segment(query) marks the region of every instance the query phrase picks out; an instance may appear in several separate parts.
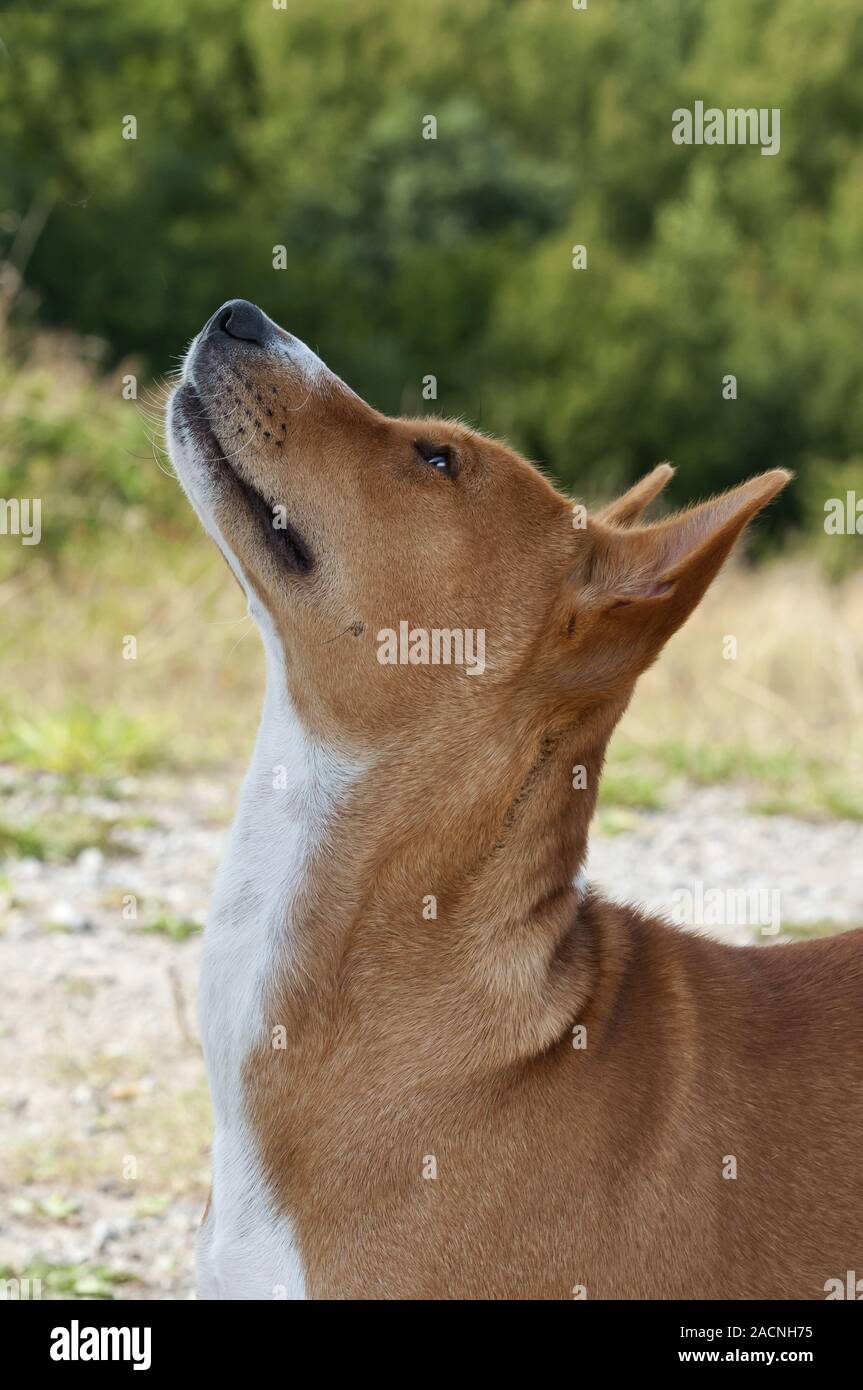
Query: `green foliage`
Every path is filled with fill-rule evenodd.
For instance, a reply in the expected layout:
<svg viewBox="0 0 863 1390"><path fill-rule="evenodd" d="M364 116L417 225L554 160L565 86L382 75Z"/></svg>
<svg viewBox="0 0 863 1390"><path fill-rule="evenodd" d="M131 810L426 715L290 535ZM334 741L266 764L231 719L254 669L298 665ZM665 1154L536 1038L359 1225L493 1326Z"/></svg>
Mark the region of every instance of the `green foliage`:
<svg viewBox="0 0 863 1390"><path fill-rule="evenodd" d="M179 943L183 942L193 936L200 934L203 929L202 924L194 920L163 913L159 915L150 922L137 929L142 932L164 936L173 941Z"/></svg>
<svg viewBox="0 0 863 1390"><path fill-rule="evenodd" d="M79 777L118 777L159 768L165 761L165 729L156 719L143 720L110 705L100 709L73 700L59 709L32 709L27 712L15 703L0 705L0 762L16 763L23 767L35 767L74 780Z"/></svg>
<svg viewBox="0 0 863 1390"><path fill-rule="evenodd" d="M863 821L863 793L860 785L859 764L853 757L837 758L835 750L823 749L806 756L789 742L769 749L747 741L707 743L664 738L648 745L634 744L619 734L612 742L599 796L600 811L606 813L603 829L620 829L607 814L624 810L650 810L662 807L669 793L669 780L706 786L731 783L747 786L749 810L766 815L788 814L814 820L832 817Z"/></svg>
<svg viewBox="0 0 863 1390"><path fill-rule="evenodd" d="M80 359L68 344L56 344L47 356L41 343L42 355L19 361L13 343L0 337L0 496L42 498L40 556L51 556L74 543L83 550L94 537L132 535L171 519L178 507L180 488L166 482L148 432L144 407L121 399L119 380L100 381L92 363ZM22 558L22 548L9 543L3 547L3 569Z"/></svg>
<svg viewBox="0 0 863 1390"><path fill-rule="evenodd" d="M114 836L120 822L94 817L83 812L71 813L41 815L38 821L25 825L11 824L0 817L0 858L24 857L65 862L73 860L85 849L96 848L105 854L131 853L129 846Z"/></svg>
<svg viewBox="0 0 863 1390"><path fill-rule="evenodd" d="M812 922L800 923L792 923L782 922L782 932L783 936L796 940L820 939L835 935L838 930L858 930L862 924L857 923L839 924L833 919L821 919Z"/></svg>
<svg viewBox="0 0 863 1390"><path fill-rule="evenodd" d="M0 253L23 262L21 219L48 217L28 263L20 313L106 340L113 362L132 355L162 372L218 304L236 294L253 299L320 350L333 367L383 410L422 408L421 379L438 376L438 409L507 435L585 496L609 491L669 454L681 467L673 486L679 501L777 464L798 469L806 488L785 493L774 510L779 521L800 520L799 497L819 488L819 460L841 469L854 459L863 427L858 337L863 301L862 11L857 0L610 0L581 11L531 0L429 0L397 6L387 0L291 1L284 10L226 0L145 0L134 6L79 0L70 24L59 8L18 7L5 18L0 130ZM1 486L14 489L24 469L40 486L60 460L75 481L97 478L103 503L89 524L102 525L120 503L156 516L179 504L156 470L134 466L141 430L133 408L88 395L91 408L71 415L35 373L17 400ZM680 147L671 142L672 111L700 99L715 105L781 108L781 150L770 158L751 146ZM572 246L588 247L588 269L571 269ZM722 399L722 378L737 376L738 400ZM120 138L126 114L138 118L138 139ZM272 269L272 247L287 246L287 270ZM421 138L427 115L437 118L437 140Z"/></svg>
<svg viewBox="0 0 863 1390"><path fill-rule="evenodd" d="M157 720L143 721L114 706L99 709L73 701L60 710L37 709L28 714L13 706L0 706L0 760L56 773L69 778L88 776L107 778L157 768L165 764L164 733Z"/></svg>
<svg viewBox="0 0 863 1390"><path fill-rule="evenodd" d="M0 1266L0 1279L16 1279L40 1282L47 1295L62 1299L114 1299L118 1297L117 1286L135 1281L135 1275L123 1270L111 1269L103 1265L87 1263L71 1264L52 1263L38 1255L27 1267L20 1269L7 1265Z"/></svg>

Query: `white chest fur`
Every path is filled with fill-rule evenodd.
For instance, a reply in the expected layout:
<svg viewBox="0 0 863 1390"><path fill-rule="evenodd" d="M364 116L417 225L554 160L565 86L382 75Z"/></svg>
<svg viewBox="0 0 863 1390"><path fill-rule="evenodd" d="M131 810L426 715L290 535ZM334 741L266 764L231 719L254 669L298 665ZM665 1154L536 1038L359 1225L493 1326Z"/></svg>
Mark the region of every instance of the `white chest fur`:
<svg viewBox="0 0 863 1390"><path fill-rule="evenodd" d="M305 1298L304 1274L289 1222L275 1211L268 1196L253 1137L246 1118L242 1067L265 1030L263 994L276 968L291 968L291 909L315 845L319 843L334 807L350 780L350 771L306 735L292 708L284 679L281 649L264 627L268 666L267 696L257 742L216 884L205 933L199 997L200 1028L214 1111L212 1200L198 1245L198 1297L238 1299Z"/></svg>

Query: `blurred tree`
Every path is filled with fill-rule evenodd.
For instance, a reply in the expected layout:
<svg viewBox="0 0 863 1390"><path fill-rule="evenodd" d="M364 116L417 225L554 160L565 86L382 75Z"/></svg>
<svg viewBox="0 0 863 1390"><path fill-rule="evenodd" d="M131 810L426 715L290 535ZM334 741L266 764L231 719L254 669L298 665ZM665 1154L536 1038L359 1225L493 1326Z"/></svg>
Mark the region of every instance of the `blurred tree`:
<svg viewBox="0 0 863 1390"><path fill-rule="evenodd" d="M438 377L437 408L506 435L580 491L611 490L660 458L674 456L678 498L722 486L749 471L783 463L810 475L824 458L837 470L859 456L863 408L859 345L863 290L862 11L858 0L627 0L575 10L537 0L431 0L405 7L377 0L236 5L235 0L146 0L127 8L102 0L78 0L70 12L20 4L3 21L0 55L0 254L8 254L27 209L51 208L25 271L44 321L106 339L112 359L132 352L162 372L219 302L236 294L252 298L320 350L333 367L384 410L420 409L423 376ZM677 146L671 140L672 110L706 104L781 109L781 152L768 158L757 147ZM587 269L571 266L576 244L587 247ZM286 269L273 269L273 247L287 248ZM137 120L137 139L121 138L129 114ZM736 400L722 395L727 376L736 377Z"/></svg>

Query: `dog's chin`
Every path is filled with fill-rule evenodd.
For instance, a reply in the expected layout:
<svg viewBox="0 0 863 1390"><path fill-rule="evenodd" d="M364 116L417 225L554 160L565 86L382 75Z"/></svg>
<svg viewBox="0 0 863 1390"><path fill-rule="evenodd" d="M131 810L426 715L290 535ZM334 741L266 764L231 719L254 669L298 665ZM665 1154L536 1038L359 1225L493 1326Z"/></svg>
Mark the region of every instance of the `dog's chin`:
<svg viewBox="0 0 863 1390"><path fill-rule="evenodd" d="M314 557L304 537L287 519L281 519L278 527L274 526L272 505L226 455L213 428L202 400L194 385L186 381L174 392L169 405L167 428L170 455L182 484L203 524L223 550L227 547L217 517L218 508L241 507L259 528L273 559L288 572L298 576L309 574L314 564Z"/></svg>
<svg viewBox="0 0 863 1390"><path fill-rule="evenodd" d="M192 462L202 468L231 470L208 416L201 397L190 381L184 381L174 392L171 398L168 411L168 438L171 457L180 470Z"/></svg>
<svg viewBox="0 0 863 1390"><path fill-rule="evenodd" d="M221 450L209 426L198 396L193 387L185 382L176 388L169 400L166 413L166 439L169 456L179 481L204 527L217 543L216 511L218 500L224 489L224 482L220 487L220 466Z"/></svg>

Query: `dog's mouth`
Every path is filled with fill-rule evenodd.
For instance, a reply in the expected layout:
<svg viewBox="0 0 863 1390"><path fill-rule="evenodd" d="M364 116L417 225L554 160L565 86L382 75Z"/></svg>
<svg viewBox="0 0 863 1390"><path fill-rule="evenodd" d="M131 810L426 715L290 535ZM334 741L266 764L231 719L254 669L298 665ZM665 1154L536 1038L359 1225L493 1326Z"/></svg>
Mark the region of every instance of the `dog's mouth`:
<svg viewBox="0 0 863 1390"><path fill-rule="evenodd" d="M204 462L213 474L229 480L233 491L256 523L271 553L294 574L307 575L314 566L314 556L306 540L287 517L285 504L277 499L269 499L244 477L222 448L203 401L196 388L186 381L177 391L176 401L186 425L194 435Z"/></svg>

